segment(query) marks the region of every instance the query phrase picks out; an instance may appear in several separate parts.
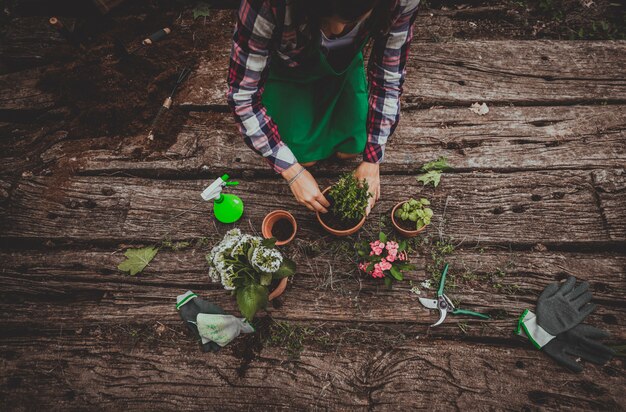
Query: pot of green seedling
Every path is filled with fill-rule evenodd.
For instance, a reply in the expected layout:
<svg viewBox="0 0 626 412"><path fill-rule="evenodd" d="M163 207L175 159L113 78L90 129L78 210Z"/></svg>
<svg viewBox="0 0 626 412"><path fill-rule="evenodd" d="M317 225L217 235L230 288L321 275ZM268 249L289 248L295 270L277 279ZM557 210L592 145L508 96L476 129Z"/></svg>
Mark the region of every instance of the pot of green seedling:
<svg viewBox="0 0 626 412"><path fill-rule="evenodd" d="M406 237L415 237L421 232L425 230L427 226L431 223L431 219L433 215L433 211L427 206L430 206L430 202L427 198L412 199L398 203L393 209L391 215L392 224L399 233Z"/></svg>
<svg viewBox="0 0 626 412"><path fill-rule="evenodd" d="M363 226L366 216L366 210L371 196L368 184L365 179L361 181L355 177L352 173L348 173L341 176L335 184L322 192L329 202L330 206L327 213L317 213L318 220L324 229L335 236L347 236L355 233Z"/></svg>

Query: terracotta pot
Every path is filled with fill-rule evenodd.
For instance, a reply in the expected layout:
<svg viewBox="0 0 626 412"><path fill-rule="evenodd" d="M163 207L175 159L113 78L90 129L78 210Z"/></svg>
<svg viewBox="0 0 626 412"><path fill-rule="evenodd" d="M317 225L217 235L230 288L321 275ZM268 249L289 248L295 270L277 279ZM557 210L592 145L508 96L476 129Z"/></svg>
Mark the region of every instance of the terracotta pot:
<svg viewBox="0 0 626 412"><path fill-rule="evenodd" d="M273 225L281 219L287 219L291 223L293 228L293 232L291 236L287 239L282 241L277 241L275 245L280 246L287 244L292 241L295 237L297 230L297 223L293 215L287 211L281 210L274 210L266 215L262 223L262 233L264 238L268 239L273 237L272 232Z"/></svg>
<svg viewBox="0 0 626 412"><path fill-rule="evenodd" d="M424 226L420 229L410 230L405 229L399 225L395 218L396 210L403 205L407 201L402 201L395 205L391 212L391 220L394 227L399 233L405 237L411 238L416 236L427 228L428 225Z"/></svg>
<svg viewBox="0 0 626 412"><path fill-rule="evenodd" d="M267 300L271 301L276 298L280 296L285 291L288 281L288 277L284 277L286 278L282 278L276 288L272 291L270 293Z"/></svg>
<svg viewBox="0 0 626 412"><path fill-rule="evenodd" d="M322 219L319 212L316 212L317 218L323 228L328 232L334 235L339 237L348 236L355 233L362 227L366 219L365 215L362 220L353 227L349 229L343 230L338 230L331 227L326 224ZM321 193L325 195L330 189L330 186Z"/></svg>

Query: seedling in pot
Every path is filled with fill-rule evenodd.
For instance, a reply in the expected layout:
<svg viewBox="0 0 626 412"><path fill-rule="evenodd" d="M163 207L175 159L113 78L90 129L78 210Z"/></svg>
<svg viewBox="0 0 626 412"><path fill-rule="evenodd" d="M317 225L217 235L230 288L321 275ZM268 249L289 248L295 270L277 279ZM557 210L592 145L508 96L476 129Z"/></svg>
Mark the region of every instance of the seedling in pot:
<svg viewBox="0 0 626 412"><path fill-rule="evenodd" d="M413 237L423 230L426 226L430 224L433 212L428 206L430 206L430 201L425 198L421 198L418 200L412 198L407 201L397 204L392 211L392 223L400 233L408 237Z"/></svg>
<svg viewBox="0 0 626 412"><path fill-rule="evenodd" d="M406 224L412 229L420 229L430 223L434 212L429 208L425 206L430 206L430 202L425 198L421 198L417 200L413 198L403 204L396 212L396 217L398 218L403 222L414 222Z"/></svg>
<svg viewBox="0 0 626 412"><path fill-rule="evenodd" d="M328 209L328 213L323 214L317 213L318 219L324 228L330 233L339 236L346 236L355 233L363 224L365 220L366 211L371 195L367 181L364 178L361 182L351 173L346 173L340 177L336 184L324 191L330 204Z"/></svg>

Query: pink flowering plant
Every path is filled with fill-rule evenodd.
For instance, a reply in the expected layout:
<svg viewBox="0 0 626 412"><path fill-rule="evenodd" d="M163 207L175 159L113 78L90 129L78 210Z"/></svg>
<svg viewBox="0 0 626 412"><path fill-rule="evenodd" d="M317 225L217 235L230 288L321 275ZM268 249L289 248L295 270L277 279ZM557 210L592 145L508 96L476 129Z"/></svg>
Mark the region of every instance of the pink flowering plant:
<svg viewBox="0 0 626 412"><path fill-rule="evenodd" d="M404 279L404 272L416 268L408 262L407 250L407 242L403 240L399 242L388 238L383 232L379 232L379 239L371 242L362 242L356 245L357 252L360 259L358 266L361 271L377 279L383 279L387 286L391 287L394 281L400 281Z"/></svg>

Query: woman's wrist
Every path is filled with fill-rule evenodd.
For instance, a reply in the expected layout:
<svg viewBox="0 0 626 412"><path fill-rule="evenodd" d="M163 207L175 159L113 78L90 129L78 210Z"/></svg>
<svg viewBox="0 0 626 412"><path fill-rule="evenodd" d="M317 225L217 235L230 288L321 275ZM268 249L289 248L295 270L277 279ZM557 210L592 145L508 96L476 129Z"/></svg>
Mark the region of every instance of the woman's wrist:
<svg viewBox="0 0 626 412"><path fill-rule="evenodd" d="M295 163L288 168L284 170L280 173L283 178L288 181L293 178L296 174L300 172L300 170L304 167L299 163Z"/></svg>
<svg viewBox="0 0 626 412"><path fill-rule="evenodd" d="M288 182L286 183L290 186L299 178L300 178L306 169L301 164L297 163L292 166L286 170L281 173L283 177Z"/></svg>

